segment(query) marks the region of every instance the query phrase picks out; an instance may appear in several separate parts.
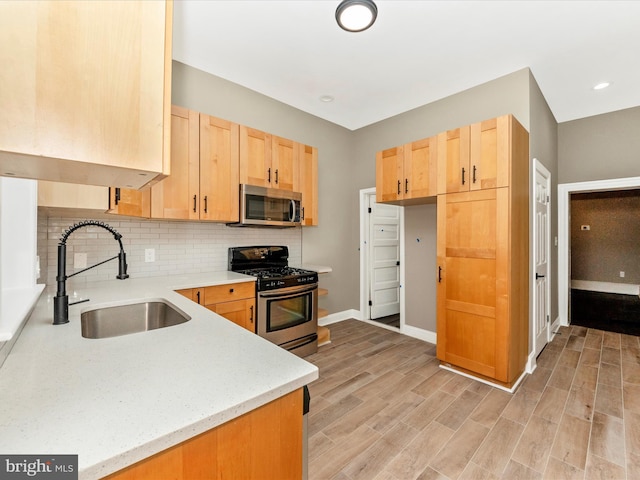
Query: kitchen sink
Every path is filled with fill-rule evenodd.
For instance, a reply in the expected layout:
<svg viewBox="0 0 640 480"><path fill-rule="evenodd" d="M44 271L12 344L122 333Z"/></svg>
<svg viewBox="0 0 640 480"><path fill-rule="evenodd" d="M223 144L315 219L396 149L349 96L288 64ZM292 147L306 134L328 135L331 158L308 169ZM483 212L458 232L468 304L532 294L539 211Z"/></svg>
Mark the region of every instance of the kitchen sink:
<svg viewBox="0 0 640 480"><path fill-rule="evenodd" d="M154 300L137 303L100 308L83 312L81 316L81 329L83 337L93 339L106 338L125 335L177 325L188 321L192 318L165 300Z"/></svg>

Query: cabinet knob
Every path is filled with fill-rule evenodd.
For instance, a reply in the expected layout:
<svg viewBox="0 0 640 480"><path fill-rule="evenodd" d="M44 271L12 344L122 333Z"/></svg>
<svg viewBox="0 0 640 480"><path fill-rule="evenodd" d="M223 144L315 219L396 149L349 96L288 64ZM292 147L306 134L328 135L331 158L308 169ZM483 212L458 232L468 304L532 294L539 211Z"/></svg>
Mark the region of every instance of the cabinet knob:
<svg viewBox="0 0 640 480"><path fill-rule="evenodd" d="M231 293L235 292L234 291L234 288L230 288L229 291Z"/></svg>

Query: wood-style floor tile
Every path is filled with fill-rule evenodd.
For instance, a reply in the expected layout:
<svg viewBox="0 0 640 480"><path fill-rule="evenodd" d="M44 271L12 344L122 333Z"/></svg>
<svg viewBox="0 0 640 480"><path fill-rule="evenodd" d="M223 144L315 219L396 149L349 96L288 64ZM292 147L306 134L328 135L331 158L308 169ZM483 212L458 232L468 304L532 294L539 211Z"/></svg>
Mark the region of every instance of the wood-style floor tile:
<svg viewBox="0 0 640 480"><path fill-rule="evenodd" d="M513 394L440 368L433 345L355 320L348 320L330 326L332 342L305 359L319 366L320 378L310 385L311 401L309 420L309 480L409 480L506 479L546 480L607 478L625 480L640 478L640 343L637 337L578 327L563 327L537 359L538 367Z"/></svg>

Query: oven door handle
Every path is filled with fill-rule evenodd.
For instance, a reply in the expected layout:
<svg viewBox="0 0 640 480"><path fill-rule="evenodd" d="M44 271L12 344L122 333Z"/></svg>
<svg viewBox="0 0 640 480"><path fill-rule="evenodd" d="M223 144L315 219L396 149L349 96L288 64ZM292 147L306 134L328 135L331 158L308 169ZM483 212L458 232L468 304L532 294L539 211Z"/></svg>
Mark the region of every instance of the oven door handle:
<svg viewBox="0 0 640 480"><path fill-rule="evenodd" d="M316 283L310 286L308 285L301 287L293 287L285 289L281 289L278 291L272 293L268 292L258 292L258 295L263 298L272 298L277 297L284 298L297 295L304 293L312 292L318 288Z"/></svg>

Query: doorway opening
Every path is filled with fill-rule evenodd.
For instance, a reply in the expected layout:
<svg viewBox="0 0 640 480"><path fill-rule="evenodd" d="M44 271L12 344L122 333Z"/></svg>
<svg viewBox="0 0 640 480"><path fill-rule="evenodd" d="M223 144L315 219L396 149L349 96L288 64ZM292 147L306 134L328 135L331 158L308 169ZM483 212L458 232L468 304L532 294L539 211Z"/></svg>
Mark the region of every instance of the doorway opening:
<svg viewBox="0 0 640 480"><path fill-rule="evenodd" d="M401 311L403 302L401 285L402 269L401 263L403 235L403 210L399 206L376 203L375 188L360 190L360 227L361 293L360 309L362 320L384 328L400 331L403 323Z"/></svg>
<svg viewBox="0 0 640 480"><path fill-rule="evenodd" d="M559 198L558 203L558 277L559 325L568 326L571 321L571 284L572 280L571 261L571 194L582 193L628 190L640 188L640 177L624 178L564 184L558 185Z"/></svg>

